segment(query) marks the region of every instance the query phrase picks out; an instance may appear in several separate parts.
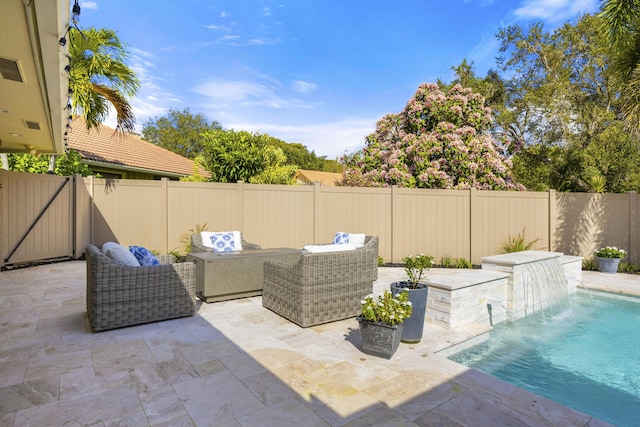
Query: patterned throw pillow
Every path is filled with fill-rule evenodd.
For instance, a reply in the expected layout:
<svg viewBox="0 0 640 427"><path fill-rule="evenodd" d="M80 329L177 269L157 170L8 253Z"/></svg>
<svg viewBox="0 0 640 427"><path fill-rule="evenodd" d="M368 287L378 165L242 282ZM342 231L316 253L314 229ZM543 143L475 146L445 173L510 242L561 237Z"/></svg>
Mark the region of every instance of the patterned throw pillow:
<svg viewBox="0 0 640 427"><path fill-rule="evenodd" d="M235 237L233 232L222 232L218 233L213 233L209 236L212 246L214 252L227 252L236 251L236 244Z"/></svg>
<svg viewBox="0 0 640 427"><path fill-rule="evenodd" d="M135 257L138 261L141 266L152 266L160 264L158 260L149 250L144 247L139 246L135 246L131 245L133 246L129 246L129 250Z"/></svg>
<svg viewBox="0 0 640 427"><path fill-rule="evenodd" d="M349 233L341 232L337 232L335 235L333 243L336 244L345 244L349 243Z"/></svg>
<svg viewBox="0 0 640 427"><path fill-rule="evenodd" d="M365 234L348 233L342 232L337 232L334 238L333 244L343 244L350 243L355 244L357 248L363 247L365 243L365 238L366 238Z"/></svg>

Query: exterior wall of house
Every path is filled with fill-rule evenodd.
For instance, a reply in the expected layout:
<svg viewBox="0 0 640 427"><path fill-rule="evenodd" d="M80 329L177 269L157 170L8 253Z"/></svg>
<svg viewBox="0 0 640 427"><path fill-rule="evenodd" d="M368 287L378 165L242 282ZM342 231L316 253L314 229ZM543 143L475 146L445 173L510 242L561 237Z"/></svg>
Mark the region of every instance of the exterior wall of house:
<svg viewBox="0 0 640 427"><path fill-rule="evenodd" d="M148 180L157 180L167 176L160 174L156 174L134 171L123 170L114 168L106 168L102 167L90 166L91 170L97 175L99 174L102 178L117 179L125 179Z"/></svg>

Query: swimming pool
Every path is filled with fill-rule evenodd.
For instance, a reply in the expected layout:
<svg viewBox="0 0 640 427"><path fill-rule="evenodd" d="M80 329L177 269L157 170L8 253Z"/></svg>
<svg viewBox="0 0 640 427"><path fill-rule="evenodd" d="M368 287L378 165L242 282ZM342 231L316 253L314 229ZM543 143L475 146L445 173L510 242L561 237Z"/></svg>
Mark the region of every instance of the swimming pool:
<svg viewBox="0 0 640 427"><path fill-rule="evenodd" d="M488 341L448 357L452 360L548 398L567 406L620 426L636 426L640 424L640 298L614 297L608 294L579 292L570 296L568 304L560 310L553 310L537 313L519 320L517 325L506 323L496 325Z"/></svg>

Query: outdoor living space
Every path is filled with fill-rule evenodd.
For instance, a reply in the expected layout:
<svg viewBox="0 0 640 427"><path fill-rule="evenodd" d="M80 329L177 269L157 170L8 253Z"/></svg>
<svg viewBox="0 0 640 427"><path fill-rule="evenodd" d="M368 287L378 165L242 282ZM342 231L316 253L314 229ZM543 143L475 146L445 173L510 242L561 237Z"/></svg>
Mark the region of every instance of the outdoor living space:
<svg viewBox="0 0 640 427"><path fill-rule="evenodd" d="M471 324L451 329L427 323L420 344L402 344L391 360L365 355L360 349L360 335L355 318L307 328L300 327L262 307L260 296L206 304L199 301L196 316L95 333L90 332L86 313L85 286L85 261L68 261L0 272L0 426L54 425L279 426L328 425L479 426L510 425L545 426L600 426L608 424L438 356L437 352L458 343L479 338L489 330L487 325ZM640 295L640 275L615 275L584 271L581 286ZM379 293L392 282L406 277L403 268L381 267L373 291ZM430 269L430 278L458 273L455 269Z"/></svg>

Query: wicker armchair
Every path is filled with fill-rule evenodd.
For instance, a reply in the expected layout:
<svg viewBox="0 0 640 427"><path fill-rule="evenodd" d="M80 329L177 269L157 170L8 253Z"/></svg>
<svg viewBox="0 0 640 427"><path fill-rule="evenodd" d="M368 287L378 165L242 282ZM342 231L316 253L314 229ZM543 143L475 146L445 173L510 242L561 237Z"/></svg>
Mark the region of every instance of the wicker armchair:
<svg viewBox="0 0 640 427"><path fill-rule="evenodd" d="M86 252L87 275L86 280L86 301L89 320L92 330L99 331L129 326L174 318L194 315L196 311L196 267L193 262L172 263L176 258L168 254L159 258L161 265L142 267L131 267L118 264L105 255L95 245L88 245Z"/></svg>
<svg viewBox="0 0 640 427"><path fill-rule="evenodd" d="M318 253L303 253L297 263L291 264L270 260L264 261L264 277L262 301L263 306L286 318L302 327L306 327L348 318L358 315L361 309L361 300L367 295L372 293L373 283L377 278L378 248L378 236L366 236L364 247L349 251Z"/></svg>
<svg viewBox="0 0 640 427"><path fill-rule="evenodd" d="M191 235L191 253L206 252L212 252L213 249L202 244L202 240L201 235L196 233ZM241 242L243 250L255 250L262 249L260 245L252 243L245 241L243 237L241 237Z"/></svg>

